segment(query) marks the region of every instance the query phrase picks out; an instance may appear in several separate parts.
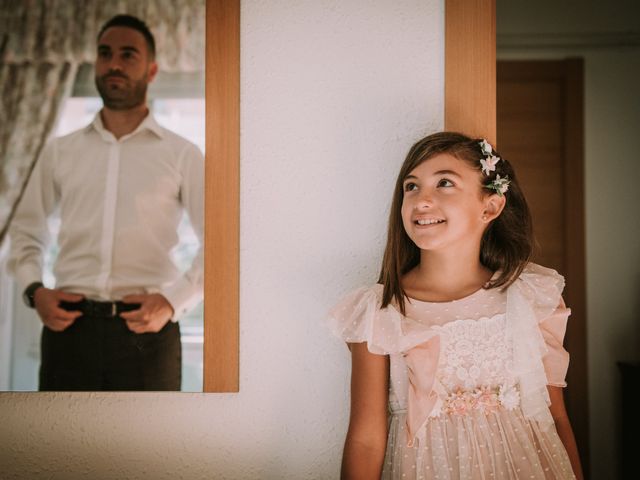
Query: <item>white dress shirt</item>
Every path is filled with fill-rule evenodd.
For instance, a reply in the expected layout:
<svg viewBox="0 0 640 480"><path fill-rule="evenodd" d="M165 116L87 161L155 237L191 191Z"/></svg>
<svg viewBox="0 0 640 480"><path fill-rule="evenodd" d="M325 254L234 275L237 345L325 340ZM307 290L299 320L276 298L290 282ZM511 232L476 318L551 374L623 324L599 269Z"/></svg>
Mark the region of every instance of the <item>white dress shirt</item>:
<svg viewBox="0 0 640 480"><path fill-rule="evenodd" d="M61 223L58 239L59 252L54 265L55 288L100 300L118 300L128 294L159 293L164 295L175 309L174 321L203 299L204 158L197 146L159 125L150 113L132 133L118 139L104 127L99 112L89 126L48 142L40 155L10 227L11 249L9 267L23 288L36 281L42 281L43 253L49 241L47 217L59 206ZM177 230L184 209L187 213L200 242L200 248L190 268L182 274L171 259L171 251L179 242Z"/></svg>

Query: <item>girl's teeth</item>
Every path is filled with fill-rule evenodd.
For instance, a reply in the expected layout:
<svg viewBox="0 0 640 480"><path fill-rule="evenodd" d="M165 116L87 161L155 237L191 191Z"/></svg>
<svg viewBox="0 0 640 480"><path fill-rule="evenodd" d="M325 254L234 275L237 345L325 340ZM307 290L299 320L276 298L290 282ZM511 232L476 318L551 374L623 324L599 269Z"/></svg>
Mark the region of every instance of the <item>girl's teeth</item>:
<svg viewBox="0 0 640 480"><path fill-rule="evenodd" d="M420 225L428 225L432 224L441 223L442 221L443 220L438 220L432 219L434 220L419 220L416 222Z"/></svg>

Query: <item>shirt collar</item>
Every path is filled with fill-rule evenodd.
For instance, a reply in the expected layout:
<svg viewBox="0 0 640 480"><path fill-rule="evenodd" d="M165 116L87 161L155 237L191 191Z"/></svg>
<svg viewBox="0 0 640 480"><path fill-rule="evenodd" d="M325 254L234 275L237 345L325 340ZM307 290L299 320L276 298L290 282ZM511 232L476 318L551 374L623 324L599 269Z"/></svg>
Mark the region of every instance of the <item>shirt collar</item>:
<svg viewBox="0 0 640 480"><path fill-rule="evenodd" d="M164 133L162 127L157 122L155 118L150 111L147 115L134 131L122 137L121 139L125 139L133 136L144 130L149 130L160 138L164 138ZM99 111L95 115L94 119L87 129L93 128L100 134L103 139L113 138L113 134L105 128Z"/></svg>

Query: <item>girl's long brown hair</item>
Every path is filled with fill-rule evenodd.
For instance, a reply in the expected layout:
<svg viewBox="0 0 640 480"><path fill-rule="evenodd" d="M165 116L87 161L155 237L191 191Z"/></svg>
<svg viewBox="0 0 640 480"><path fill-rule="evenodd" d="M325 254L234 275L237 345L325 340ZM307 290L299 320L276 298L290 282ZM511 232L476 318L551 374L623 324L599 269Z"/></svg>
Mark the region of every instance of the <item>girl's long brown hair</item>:
<svg viewBox="0 0 640 480"><path fill-rule="evenodd" d="M389 219L387 240L378 283L383 284L383 296L381 308L385 308L394 300L404 315L406 294L401 285L401 278L420 263L420 250L408 236L404 228L401 213L403 198L403 183L406 177L423 162L436 155L446 153L466 162L479 171L481 170L480 160L484 158L480 142L484 139L473 139L460 133L450 132L440 132L428 136L420 140L412 146L400 170L395 186ZM494 150L494 154L502 158L488 177L483 174L483 185L489 184L498 173L502 179L507 175L510 180L509 190L505 193L506 200L505 207L499 216L491 222L485 231L481 240L480 257L481 264L493 272L499 272L498 276L490 281L485 288L507 287L516 280L530 259L532 250L532 224L530 212L512 166Z"/></svg>

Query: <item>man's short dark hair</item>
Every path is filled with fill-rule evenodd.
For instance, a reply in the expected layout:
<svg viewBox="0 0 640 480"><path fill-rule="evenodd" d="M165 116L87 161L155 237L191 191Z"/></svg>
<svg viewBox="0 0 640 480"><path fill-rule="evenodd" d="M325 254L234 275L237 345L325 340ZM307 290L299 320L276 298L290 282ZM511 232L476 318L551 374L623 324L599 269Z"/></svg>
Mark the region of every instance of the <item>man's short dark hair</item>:
<svg viewBox="0 0 640 480"><path fill-rule="evenodd" d="M153 35L147 25L143 21L132 15L120 14L122 15L116 15L105 23L100 30L97 37L98 41L102 35L108 28L117 26L131 28L141 33L145 39L151 60L155 59L155 41Z"/></svg>

